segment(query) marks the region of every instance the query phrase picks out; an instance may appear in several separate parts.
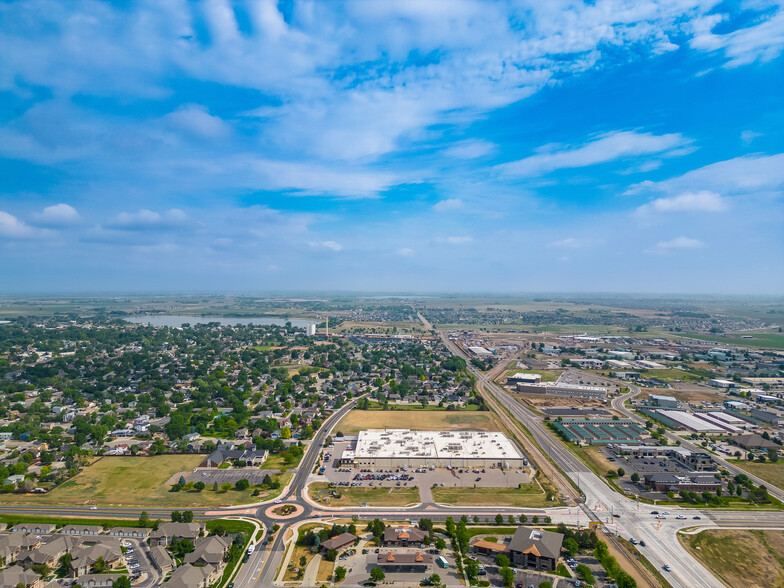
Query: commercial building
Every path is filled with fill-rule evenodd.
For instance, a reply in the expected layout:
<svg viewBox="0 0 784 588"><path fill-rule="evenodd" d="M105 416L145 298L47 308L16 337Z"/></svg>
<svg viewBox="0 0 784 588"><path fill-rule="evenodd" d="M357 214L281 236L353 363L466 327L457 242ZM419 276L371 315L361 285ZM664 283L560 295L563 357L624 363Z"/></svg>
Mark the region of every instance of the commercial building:
<svg viewBox="0 0 784 588"><path fill-rule="evenodd" d="M429 535L423 530L416 527L387 527L384 531L382 542L384 546L406 546L418 544L423 544Z"/></svg>
<svg viewBox="0 0 784 588"><path fill-rule="evenodd" d="M592 398L602 400L606 398L607 392L607 388L598 386L592 386L576 384L567 384L548 382L534 384L518 383L516 386L518 392L524 393L566 397Z"/></svg>
<svg viewBox="0 0 784 588"><path fill-rule="evenodd" d="M308 323L306 327L306 335L309 336L315 336L316 332L316 324L314 323Z"/></svg>
<svg viewBox="0 0 784 588"><path fill-rule="evenodd" d="M726 400L723 404L725 408L736 410L747 410L751 407L749 405L743 402L730 400Z"/></svg>
<svg viewBox="0 0 784 588"><path fill-rule="evenodd" d="M726 388L724 389L734 388L739 385L735 382L724 379L710 379L708 383L711 386L719 388Z"/></svg>
<svg viewBox="0 0 784 588"><path fill-rule="evenodd" d="M388 573L400 572L419 573L425 573L430 569L433 563L433 556L422 552L405 552L381 551L377 554L373 554L371 558L375 566L379 567Z"/></svg>
<svg viewBox="0 0 784 588"><path fill-rule="evenodd" d="M676 492L682 490L700 492L714 492L722 487L722 483L713 476L702 475L690 476L685 476L668 473L656 473L652 474L645 474L644 480L645 485L655 491L667 492L672 491Z"/></svg>
<svg viewBox="0 0 784 588"><path fill-rule="evenodd" d="M616 444L612 444L607 447L619 455L626 455L637 458L654 458L658 459L663 458L672 459L692 471L715 471L717 467L710 454L706 452L692 452L686 449L678 447L642 445Z"/></svg>
<svg viewBox="0 0 784 588"><path fill-rule="evenodd" d="M780 426L784 424L784 417L776 413L772 412L753 409L750 413L752 417L760 421Z"/></svg>
<svg viewBox="0 0 784 588"><path fill-rule="evenodd" d="M747 434L734 437L730 437L728 441L733 444L747 450L765 450L769 448L773 448L778 449L780 446L773 442L757 434Z"/></svg>
<svg viewBox="0 0 784 588"><path fill-rule="evenodd" d="M541 570L554 571L565 535L558 533L525 527L518 527L508 546L510 559L513 565Z"/></svg>
<svg viewBox="0 0 784 588"><path fill-rule="evenodd" d="M662 395L648 395L648 402L653 405L665 408L679 408L679 401L675 397Z"/></svg>
<svg viewBox="0 0 784 588"><path fill-rule="evenodd" d="M452 431L413 431L405 429L371 429L360 432L354 449L345 451L340 457L340 464L363 467L483 467L521 468L528 463L525 457L504 434L496 432Z"/></svg>
<svg viewBox="0 0 784 588"><path fill-rule="evenodd" d="M565 420L553 423L554 427L563 433L570 441L582 445L590 445L614 443L625 443L630 444L639 443L642 437L649 437L648 431L632 420L628 419L614 420L607 418L587 420L583 419Z"/></svg>
<svg viewBox="0 0 784 588"><path fill-rule="evenodd" d="M507 378L507 382L513 384L523 383L524 384L532 384L537 383L542 381L542 377L541 374L524 373L520 372L512 375Z"/></svg>
<svg viewBox="0 0 784 588"><path fill-rule="evenodd" d="M319 544L319 551L323 553L330 550L338 550L343 549L351 545L353 545L357 537L350 533L342 533Z"/></svg>

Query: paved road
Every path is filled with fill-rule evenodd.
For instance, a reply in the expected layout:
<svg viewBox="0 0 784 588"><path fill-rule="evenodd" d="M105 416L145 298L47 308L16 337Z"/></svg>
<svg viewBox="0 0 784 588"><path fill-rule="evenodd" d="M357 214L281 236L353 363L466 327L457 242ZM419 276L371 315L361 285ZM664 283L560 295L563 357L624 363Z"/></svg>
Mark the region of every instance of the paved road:
<svg viewBox="0 0 784 588"><path fill-rule="evenodd" d="M271 586L285 552L284 538L292 523L312 518L336 517L349 518L354 514L365 520L376 518L428 518L440 522L450 516L456 519L462 516L494 519L496 514L509 515L550 516L553 522L585 526L590 521L602 521L610 532L645 540L647 547L642 549L649 560L660 568L666 563L672 565L672 573L663 572L674 587L712 588L722 584L681 547L676 537L678 530L688 527L784 528L784 513L777 511L705 511L668 507L674 515L681 512L688 518L679 520L672 517L660 522L650 512L650 507L630 500L615 492L551 435L537 416L526 409L492 381L497 369L485 375L468 364L480 388L507 409L529 432L549 458L572 480L577 484L586 497L585 503L577 506L546 509L496 507L454 507L430 503L404 508L329 508L311 503L306 498L306 486L327 436L343 416L356 405L356 401L349 403L330 417L316 434L291 482L278 500L303 505L304 512L286 521L276 521L264 514L273 501L220 510L192 509L198 517L225 517L233 514L253 517L263 523L266 530L276 523L281 525L272 542L266 545L259 543L247 563L242 566L235 580L235 587ZM142 508L89 508L16 506L0 505L0 512L8 513L91 518L137 518ZM170 509L147 508L151 518L169 519ZM627 415L622 398L613 401L613 407ZM466 355L445 337L446 346L455 354ZM701 521L695 521L692 516L701 516ZM611 513L620 514L620 518L611 517ZM425 325L432 328L421 316Z"/></svg>
<svg viewBox="0 0 784 588"><path fill-rule="evenodd" d="M746 474L757 486L764 485L768 489L768 493L778 499L784 501L784 490L781 489L726 460L718 454L711 454L714 460L725 469L736 475L739 474ZM613 408L627 417L641 423L646 421L640 416L627 408L624 403L628 400L637 396L640 392L640 388L627 382L627 385L631 391L612 400L611 404ZM666 431L665 435L672 444L680 440L681 446L691 451L700 452L704 452L705 449L689 440L681 437L670 431Z"/></svg>
<svg viewBox="0 0 784 588"><path fill-rule="evenodd" d="M711 588L722 585L709 571L681 547L675 535L677 531L686 521L667 520L661 525L655 525L648 510L644 511L634 502L615 492L551 435L537 416L526 409L482 372L476 369L469 363L468 368L476 378L480 388L500 402L521 424L527 428L536 441L560 469L579 486L586 498L585 503L581 506L587 517L593 520L602 520L612 508L613 513L620 514L620 518L614 518L614 528L618 534L627 538L633 536L646 540L645 556L660 569L667 563L672 567L672 572L667 573L667 578L673 586L688 588ZM466 357L465 353L445 337L441 337L453 353Z"/></svg>

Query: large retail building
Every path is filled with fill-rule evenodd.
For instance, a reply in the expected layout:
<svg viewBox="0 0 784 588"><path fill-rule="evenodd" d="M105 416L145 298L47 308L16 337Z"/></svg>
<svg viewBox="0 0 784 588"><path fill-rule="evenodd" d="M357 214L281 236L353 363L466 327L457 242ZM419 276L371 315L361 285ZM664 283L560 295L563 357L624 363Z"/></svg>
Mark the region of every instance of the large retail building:
<svg viewBox="0 0 784 588"><path fill-rule="evenodd" d="M527 465L527 459L503 433L493 432L461 431L415 431L404 429L372 429L359 432L355 448L346 450L339 457L341 464L359 467L408 467L412 468L429 467L488 467L519 468Z"/></svg>

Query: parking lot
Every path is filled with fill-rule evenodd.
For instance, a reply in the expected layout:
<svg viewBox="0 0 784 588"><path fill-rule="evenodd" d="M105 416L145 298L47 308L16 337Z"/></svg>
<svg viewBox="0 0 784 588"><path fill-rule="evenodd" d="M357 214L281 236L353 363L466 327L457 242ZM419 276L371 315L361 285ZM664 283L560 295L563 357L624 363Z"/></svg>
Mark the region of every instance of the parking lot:
<svg viewBox="0 0 784 588"><path fill-rule="evenodd" d="M229 469L211 469L207 470L201 469L190 473L185 476L186 481L202 482L208 485L230 483L233 485L240 479L246 479L252 484L261 484L266 475L272 476L278 474L280 470L262 470L250 467L251 468Z"/></svg>
<svg viewBox="0 0 784 588"><path fill-rule="evenodd" d="M134 539L123 538L121 544L126 550L124 554L124 561L132 580L140 579L142 586L155 583L158 578L158 573L155 569L149 557L148 545Z"/></svg>
<svg viewBox="0 0 784 588"><path fill-rule="evenodd" d="M338 465L338 460L330 458L324 460L324 468L318 471L331 483L338 486L361 486L370 487L385 486L423 486L429 488L434 485L458 487L515 487L519 484L525 484L531 481L529 468L505 470L497 467L445 468L430 469L425 467L416 468L394 467L354 467ZM334 455L343 454L335 448Z"/></svg>

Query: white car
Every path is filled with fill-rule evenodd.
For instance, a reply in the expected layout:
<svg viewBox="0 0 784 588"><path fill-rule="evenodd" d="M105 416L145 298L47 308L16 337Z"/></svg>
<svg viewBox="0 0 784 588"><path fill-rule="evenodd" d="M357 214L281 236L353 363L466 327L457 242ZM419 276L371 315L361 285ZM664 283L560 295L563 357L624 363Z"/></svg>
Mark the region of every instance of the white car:
<svg viewBox="0 0 784 588"><path fill-rule="evenodd" d="M98 509L97 506L92 506L91 505L90 510L96 510Z"/></svg>
<svg viewBox="0 0 784 588"><path fill-rule="evenodd" d="M283 501L279 499L274 501L274 504L281 504L282 502Z"/></svg>
<svg viewBox="0 0 784 588"><path fill-rule="evenodd" d="M688 518L685 516L680 514L676 516L676 519L682 520Z"/></svg>

